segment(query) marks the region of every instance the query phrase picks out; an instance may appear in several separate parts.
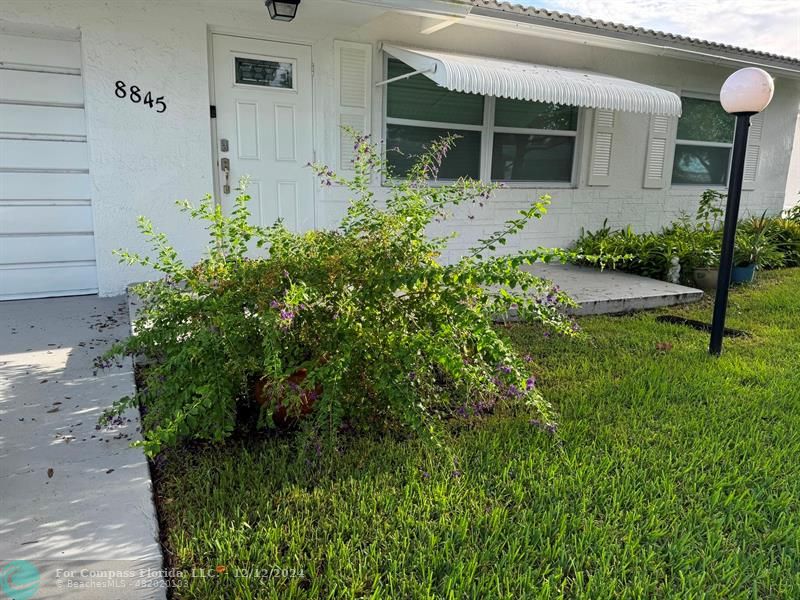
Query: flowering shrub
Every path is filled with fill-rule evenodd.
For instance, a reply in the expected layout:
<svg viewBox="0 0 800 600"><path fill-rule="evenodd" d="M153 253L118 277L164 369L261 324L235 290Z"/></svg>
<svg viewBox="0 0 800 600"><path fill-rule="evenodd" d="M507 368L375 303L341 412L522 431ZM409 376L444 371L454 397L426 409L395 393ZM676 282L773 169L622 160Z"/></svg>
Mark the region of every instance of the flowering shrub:
<svg viewBox="0 0 800 600"><path fill-rule="evenodd" d="M149 220L140 219L140 229L152 242L154 257L119 252L124 261L155 267L166 276L140 286L141 308L134 335L115 346L109 355L144 355L150 362L136 395L119 400L106 417L141 403L145 410L145 449L149 454L184 439L224 440L246 415L257 409L260 427L307 413L301 424L307 434L332 442L343 426L358 430L402 430L429 437L437 435L437 420L456 415L477 415L501 405L529 410L533 419L552 425L552 410L538 391L526 361L517 355L493 321L510 316L541 322L554 331L573 336L577 328L563 312L573 302L547 282L519 269L522 264L565 257L561 250L538 249L499 257L495 252L530 219L544 216L550 198L542 197L452 265L438 260L452 235L429 237L425 231L433 221L446 219L453 206L470 203L477 208L488 200L495 186L465 179L442 185L430 185L453 140L445 137L420 158L408 177L392 185L384 204L378 202L368 184L373 177L390 175L375 146L365 137L355 137L354 177L344 178L323 165L310 165L324 184L345 186L353 196L338 229L292 233L280 221L267 229L249 225L245 185L229 217L207 196L197 208L182 202L181 209L208 223L211 240L207 257L194 266L185 266L163 234L155 233ZM247 258L253 246L264 248L262 258ZM253 389L261 392L255 404Z"/></svg>

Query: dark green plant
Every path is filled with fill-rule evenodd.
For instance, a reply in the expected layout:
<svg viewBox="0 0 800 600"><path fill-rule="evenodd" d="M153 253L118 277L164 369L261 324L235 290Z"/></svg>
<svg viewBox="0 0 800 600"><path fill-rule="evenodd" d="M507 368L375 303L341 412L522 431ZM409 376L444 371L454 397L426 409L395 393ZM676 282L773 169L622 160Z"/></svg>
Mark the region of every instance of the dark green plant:
<svg viewBox="0 0 800 600"><path fill-rule="evenodd" d="M694 220L686 216L673 222L656 233L634 233L630 227L614 230L605 223L603 227L593 232L582 231L572 248L575 261L584 264L599 264L594 255L623 257L619 260L606 262L610 267L640 275L662 279L666 278L672 257L678 257L684 282L690 283L693 270L700 268L716 268L719 264L722 234L720 229L724 212L722 206L726 198L724 193L714 190L706 190L702 195ZM800 265L800 208L782 218L763 215L742 220L738 225L734 259L737 266L755 264L761 269Z"/></svg>
<svg viewBox="0 0 800 600"><path fill-rule="evenodd" d="M696 222L699 228L717 230L725 214L723 206L728 194L712 189L707 189L702 193L696 214Z"/></svg>
<svg viewBox="0 0 800 600"><path fill-rule="evenodd" d="M785 219L795 222L800 223L800 202L791 208L784 211L784 215Z"/></svg>
<svg viewBox="0 0 800 600"><path fill-rule="evenodd" d="M598 264L640 275L660 279L666 278L673 257L678 257L680 263L683 280L688 282L693 269L703 267L714 267L718 264L721 239L719 231L703 225L697 226L685 218L675 222L658 232L635 233L630 226L616 231L606 227L594 232L583 232L572 248L577 262L584 264ZM606 259L603 263L586 256L621 257L615 260Z"/></svg>
<svg viewBox="0 0 800 600"><path fill-rule="evenodd" d="M734 262L735 266L745 266L754 265L758 268L776 268L784 265L785 259L775 240L775 228L774 219L767 217L765 212L759 217L753 216L739 225L735 241Z"/></svg>
<svg viewBox="0 0 800 600"><path fill-rule="evenodd" d="M773 224L770 235L778 250L783 256L783 266L790 267L800 266L800 212L797 220L782 218L774 218L772 222Z"/></svg>
<svg viewBox="0 0 800 600"><path fill-rule="evenodd" d="M140 228L153 245L154 257L121 252L122 260L159 269L166 277L140 287L141 309L134 336L116 345L108 355L143 355L151 361L136 395L118 400L107 417L141 404L145 412L143 448L150 454L185 439L225 440L252 406L252 386L259 380L268 392L258 423L267 427L280 406L296 417L310 400L314 411L302 422L306 435L331 444L343 423L359 431L390 428L435 439L438 420L453 415L474 415L500 407L523 409L544 423L552 423L553 411L538 391L529 368L493 322L508 315L542 323L557 332L573 336L578 328L563 312L574 303L549 283L519 269L537 260L567 259L566 252L542 248L503 256L495 253L532 218L542 218L551 200L543 196L452 265L438 260L453 234L431 238L425 232L435 219L445 219L453 205L486 202L495 187L467 179L443 185L431 184L454 138L441 139L420 157L407 178L391 185L385 204L377 202L369 180L390 174L376 147L363 137L355 137L354 177L346 179L324 165L310 165L325 185L342 185L353 194L346 214L337 229L293 233L280 222L266 229L250 226L244 185L230 218L208 197L197 208L181 205L192 217L206 222L211 238L207 257L195 266L186 266L163 234L155 233L149 220L141 219ZM256 259L247 258L253 243L267 249Z"/></svg>

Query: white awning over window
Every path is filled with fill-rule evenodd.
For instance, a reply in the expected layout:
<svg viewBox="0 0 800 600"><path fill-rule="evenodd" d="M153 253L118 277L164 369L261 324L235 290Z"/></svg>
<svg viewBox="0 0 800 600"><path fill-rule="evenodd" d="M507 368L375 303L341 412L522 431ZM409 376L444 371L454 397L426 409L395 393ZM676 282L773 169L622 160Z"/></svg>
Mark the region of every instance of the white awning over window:
<svg viewBox="0 0 800 600"><path fill-rule="evenodd" d="M638 113L651 113L672 116L681 116L681 104L679 96L669 91L612 76L589 72L522 62L438 51L424 50L384 44L382 49L389 55L402 61L440 86L455 91L499 97Z"/></svg>

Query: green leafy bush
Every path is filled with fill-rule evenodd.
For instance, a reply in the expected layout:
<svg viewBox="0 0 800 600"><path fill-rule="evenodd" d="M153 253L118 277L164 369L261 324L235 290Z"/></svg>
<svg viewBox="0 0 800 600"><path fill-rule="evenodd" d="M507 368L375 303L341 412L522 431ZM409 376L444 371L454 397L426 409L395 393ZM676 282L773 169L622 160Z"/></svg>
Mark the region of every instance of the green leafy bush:
<svg viewBox="0 0 800 600"><path fill-rule="evenodd" d="M536 388L529 366L513 349L493 320L508 314L543 323L554 331L573 336L578 328L563 310L574 303L549 283L518 268L537 260L566 259L564 251L540 249L500 257L495 251L530 220L544 216L550 199L544 196L452 265L438 261L451 235L430 238L425 232L434 220L446 219L453 206L468 203L481 207L495 187L466 179L447 184L430 184L454 139L441 139L419 160L406 179L393 184L384 203L379 203L368 185L371 178L391 175L376 149L365 137L356 137L355 175L347 180L323 165L310 165L325 185L344 185L353 194L346 214L337 229L293 233L280 222L266 229L249 225L245 185L229 217L207 196L198 208L182 202L181 208L193 218L206 221L211 240L207 257L193 267L184 264L163 234L154 232L151 222L141 218L139 227L152 244L154 257L121 252L121 259L161 270L165 278L140 286L141 310L133 336L115 346L109 355L141 355L150 360L136 395L118 400L106 418L138 404L145 409L145 450L151 454L185 439L222 440L229 436L249 413L258 412L258 425L266 428L281 411L290 418L312 411L301 423L306 435L332 443L343 425L358 430L402 431L435 438L438 420L455 415L476 415L499 406L527 410L544 423L552 423L553 411ZM263 390L261 407L253 403L253 388ZM261 258L248 258L248 248L261 247Z"/></svg>
<svg viewBox="0 0 800 600"><path fill-rule="evenodd" d="M583 231L573 246L573 260L581 264L598 264L640 275L660 279L666 279L673 257L677 257L681 266L681 280L691 285L694 269L718 266L722 239L723 203L727 195L714 190L706 190L702 196L694 219L684 216L657 232L635 233L631 227L615 230L606 225L594 232ZM738 224L734 258L737 265L743 266L755 263L761 269L800 265L800 223L789 218L769 217L765 213L758 217L747 218ZM622 259L608 261L598 260L596 256L616 256Z"/></svg>
<svg viewBox="0 0 800 600"><path fill-rule="evenodd" d="M798 214L798 218L794 220L786 218L779 218L773 219L773 228L771 232L771 238L774 242L778 250L783 256L783 262L785 267L793 267L800 266L800 214Z"/></svg>
<svg viewBox="0 0 800 600"><path fill-rule="evenodd" d="M795 222L800 223L800 202L791 208L785 211L783 216L787 220Z"/></svg>
<svg viewBox="0 0 800 600"><path fill-rule="evenodd" d="M767 217L765 212L759 217L752 217L738 224L734 252L734 266L747 266L754 264L759 268L777 268L783 266L786 261L784 254L778 244L777 239L776 219Z"/></svg>

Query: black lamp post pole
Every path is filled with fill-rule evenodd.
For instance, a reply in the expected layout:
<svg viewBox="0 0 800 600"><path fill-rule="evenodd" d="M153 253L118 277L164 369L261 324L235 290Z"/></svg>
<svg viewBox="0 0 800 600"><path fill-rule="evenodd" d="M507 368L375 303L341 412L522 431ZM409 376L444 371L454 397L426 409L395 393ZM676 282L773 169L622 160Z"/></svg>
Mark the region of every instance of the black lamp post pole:
<svg viewBox="0 0 800 600"><path fill-rule="evenodd" d="M717 356L721 355L729 288L732 274L734 246L740 203L744 164L751 116L756 113L737 113L728 193L718 277L713 315L709 352Z"/></svg>

